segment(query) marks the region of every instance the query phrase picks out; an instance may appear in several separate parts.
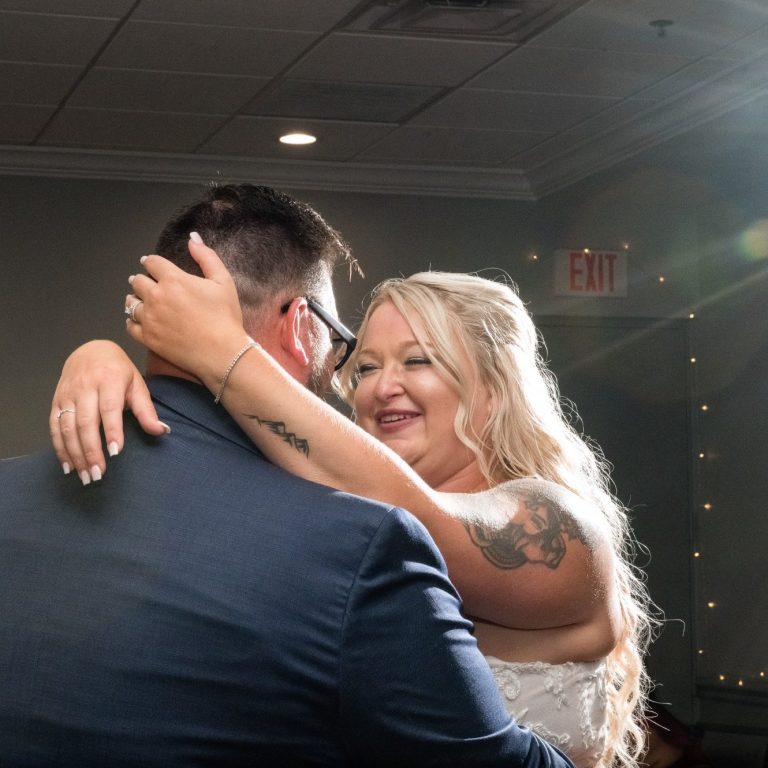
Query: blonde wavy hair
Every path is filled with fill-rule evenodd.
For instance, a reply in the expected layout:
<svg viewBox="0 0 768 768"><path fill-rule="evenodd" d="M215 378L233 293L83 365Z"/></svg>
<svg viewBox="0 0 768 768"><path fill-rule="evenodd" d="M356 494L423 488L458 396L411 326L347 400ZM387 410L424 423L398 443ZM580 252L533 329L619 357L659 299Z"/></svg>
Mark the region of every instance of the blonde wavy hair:
<svg viewBox="0 0 768 768"><path fill-rule="evenodd" d="M599 765L636 768L645 746L644 711L649 684L643 661L653 630L650 601L642 574L633 565L635 546L625 509L612 494L609 467L598 447L589 444L571 425L564 412L556 380L541 356L539 335L512 282L502 279L496 281L461 273L425 272L383 282L375 289L358 335L364 338L371 313L382 304L391 302L409 323L421 346L430 350L433 364L458 392L460 401L454 424L457 437L476 454L482 472L492 486L509 479L539 478L562 485L592 505L604 518L610 530L623 623L620 639L606 660L608 671L608 747ZM485 389L495 405L479 434L471 427L477 392ZM342 397L353 407L356 359L355 353L335 381Z"/></svg>

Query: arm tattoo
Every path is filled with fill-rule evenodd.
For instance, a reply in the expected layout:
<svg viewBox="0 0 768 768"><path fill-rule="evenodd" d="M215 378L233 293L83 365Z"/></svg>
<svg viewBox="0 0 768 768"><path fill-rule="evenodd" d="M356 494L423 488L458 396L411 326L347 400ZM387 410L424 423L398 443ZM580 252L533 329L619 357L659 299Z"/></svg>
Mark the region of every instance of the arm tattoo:
<svg viewBox="0 0 768 768"><path fill-rule="evenodd" d="M303 454L308 458L309 456L309 444L307 440L303 438L299 438L295 433L289 432L286 429L285 423L280 421L273 421L262 419L256 415L244 413L245 417L256 421L259 425L268 429L299 452Z"/></svg>
<svg viewBox="0 0 768 768"><path fill-rule="evenodd" d="M507 569L517 568L528 563L543 564L550 569L556 570L566 553L567 540L577 540L586 544L583 534L570 515L554 501L543 496L521 497L516 519L499 528L473 523L465 524L472 541L489 561L498 568Z"/></svg>

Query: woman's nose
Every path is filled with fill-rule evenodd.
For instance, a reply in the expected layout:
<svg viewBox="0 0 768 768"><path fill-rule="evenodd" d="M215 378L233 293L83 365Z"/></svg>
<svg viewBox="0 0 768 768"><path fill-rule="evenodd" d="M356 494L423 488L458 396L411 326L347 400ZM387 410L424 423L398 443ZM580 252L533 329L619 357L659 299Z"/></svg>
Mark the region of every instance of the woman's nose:
<svg viewBox="0 0 768 768"><path fill-rule="evenodd" d="M384 400L388 400L404 391L402 379L402 368L398 365L392 365L388 366L384 366L380 371L376 379L374 392L377 398Z"/></svg>

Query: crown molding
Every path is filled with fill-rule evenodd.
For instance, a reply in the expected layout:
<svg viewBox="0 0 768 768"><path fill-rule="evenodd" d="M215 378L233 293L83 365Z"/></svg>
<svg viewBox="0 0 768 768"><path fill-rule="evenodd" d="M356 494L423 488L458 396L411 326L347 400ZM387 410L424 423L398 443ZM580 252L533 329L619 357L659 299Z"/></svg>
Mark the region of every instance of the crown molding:
<svg viewBox="0 0 768 768"><path fill-rule="evenodd" d="M0 147L0 175L14 175L180 183L209 183L213 180L232 182L255 182L294 189L475 198L503 199L533 201L535 197L526 176L519 171L509 170L423 166L388 166L375 164L265 160L251 158L157 153L120 152L5 145Z"/></svg>

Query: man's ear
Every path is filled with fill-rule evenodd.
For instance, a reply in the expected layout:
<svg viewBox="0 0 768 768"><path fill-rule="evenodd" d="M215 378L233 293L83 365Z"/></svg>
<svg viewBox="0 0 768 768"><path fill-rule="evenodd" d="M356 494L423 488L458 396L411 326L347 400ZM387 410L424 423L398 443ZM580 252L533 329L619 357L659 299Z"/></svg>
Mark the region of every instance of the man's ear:
<svg viewBox="0 0 768 768"><path fill-rule="evenodd" d="M298 366L302 368L308 367L311 361L310 336L309 324L311 321L309 309L305 298L297 297L291 303L287 311L281 318L280 333L280 344L287 356Z"/></svg>

